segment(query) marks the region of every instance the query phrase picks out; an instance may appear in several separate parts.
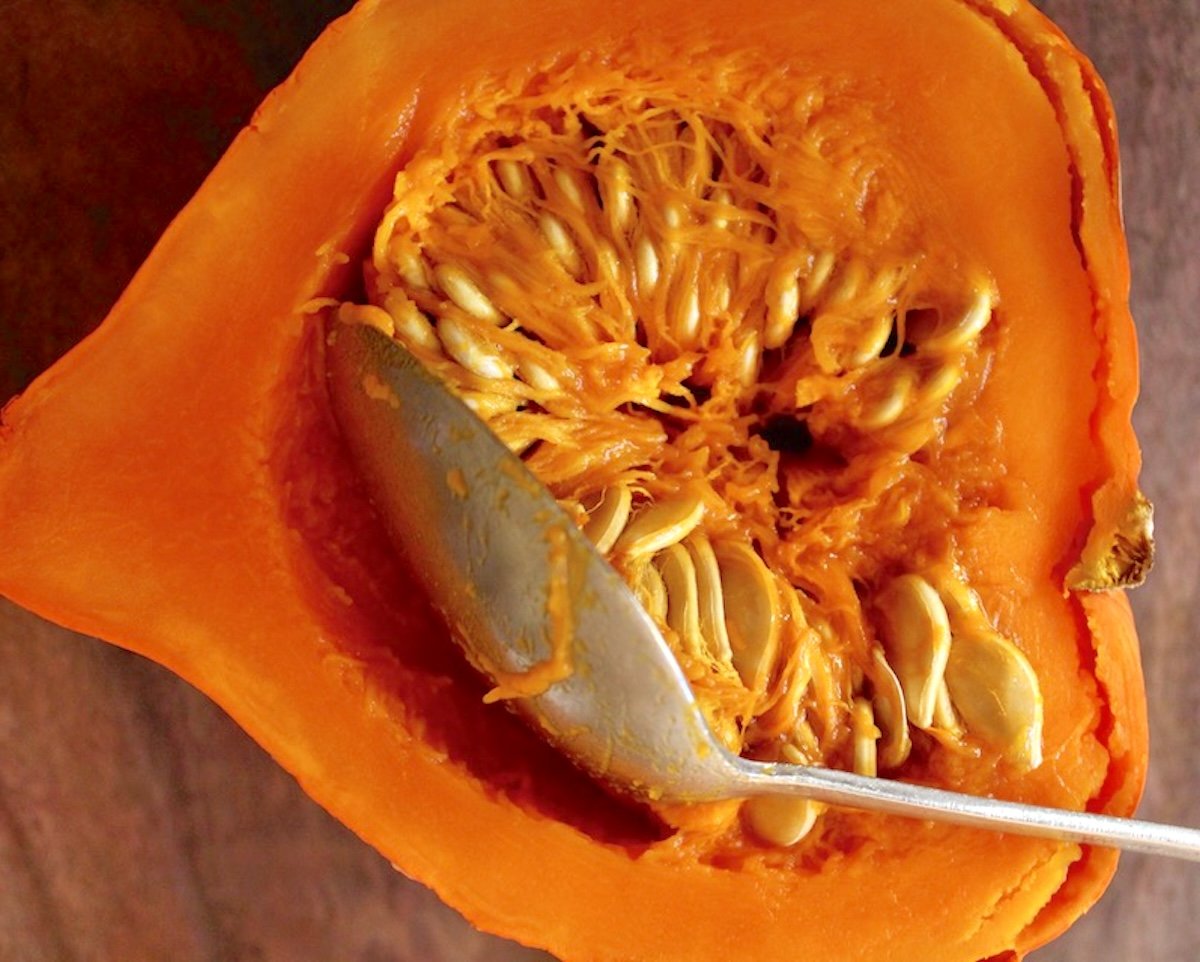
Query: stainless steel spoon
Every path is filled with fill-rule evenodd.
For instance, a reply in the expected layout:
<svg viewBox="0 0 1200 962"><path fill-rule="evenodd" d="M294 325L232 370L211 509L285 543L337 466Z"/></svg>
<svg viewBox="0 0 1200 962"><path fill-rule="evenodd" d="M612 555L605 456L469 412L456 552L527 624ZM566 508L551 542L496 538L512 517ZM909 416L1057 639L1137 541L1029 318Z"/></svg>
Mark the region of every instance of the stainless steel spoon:
<svg viewBox="0 0 1200 962"><path fill-rule="evenodd" d="M651 619L622 580L542 486L473 413L402 347L373 327L334 325L327 341L327 368L333 408L353 457L389 531L474 665L494 678L525 673L552 660L555 644L566 644L566 676L536 695L513 699L512 706L585 771L615 787L649 799L701 801L786 792L829 804L1061 840L1109 846L1200 861L1200 830L1008 802L822 768L760 763L734 756L715 739L679 667ZM559 639L551 623L552 591L569 600L569 635Z"/></svg>

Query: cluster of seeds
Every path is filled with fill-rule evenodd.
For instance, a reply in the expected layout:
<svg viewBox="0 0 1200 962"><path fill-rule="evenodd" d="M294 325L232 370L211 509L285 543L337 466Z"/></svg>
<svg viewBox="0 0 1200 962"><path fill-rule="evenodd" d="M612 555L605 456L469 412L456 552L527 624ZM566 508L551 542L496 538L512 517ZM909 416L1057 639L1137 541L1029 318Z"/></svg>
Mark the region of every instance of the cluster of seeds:
<svg viewBox="0 0 1200 962"><path fill-rule="evenodd" d="M897 771L915 755L943 749L993 754L1024 770L1040 763L1041 700L1036 676L1019 648L998 632L958 566L945 531L963 499L935 468L956 413L984 381L996 293L985 272L914 248L903 211L868 143L847 141L826 96L784 78L770 87L718 71L703 98L678 96L666 81L578 63L532 87L488 97L400 174L366 271L370 304L341 306L342 320L376 325L396 337L455 389L549 488L629 582L664 632L720 737L734 750L762 758L845 767L867 775ZM796 800L756 799L744 805L744 819L756 835L776 845L793 845L816 824L819 806Z"/></svg>

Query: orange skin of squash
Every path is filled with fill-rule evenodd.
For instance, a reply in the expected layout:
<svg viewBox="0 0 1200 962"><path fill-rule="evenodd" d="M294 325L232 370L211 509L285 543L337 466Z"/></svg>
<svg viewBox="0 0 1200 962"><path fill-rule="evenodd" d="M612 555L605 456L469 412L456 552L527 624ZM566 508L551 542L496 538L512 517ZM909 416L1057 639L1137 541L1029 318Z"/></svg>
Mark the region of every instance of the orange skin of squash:
<svg viewBox="0 0 1200 962"><path fill-rule="evenodd" d="M5 409L0 427L0 593L52 620L151 657L207 692L341 821L481 927L572 959L861 958L970 960L1021 955L1059 933L1100 896L1117 864L1112 852L857 814L838 815L840 844L817 866L772 868L773 853L752 847L719 866L699 861L689 842L663 838L646 815L592 787L499 708L479 704L484 686L462 668L444 632L378 534L332 427L322 391L320 327L304 305L348 291L396 170L477 76L652 33L683 49L705 37L839 70L895 92L886 133L909 168L938 186L922 200L995 273L1010 332L979 409L1004 425L1004 469L1031 491L1019 510L983 523L962 544L967 563L1004 626L1022 640L1047 695L1046 765L1026 778L998 775L976 788L1024 800L1129 815L1144 782L1147 729L1136 634L1122 594L1069 595L1061 582L1093 525L1115 525L1135 489L1139 458L1129 419L1138 384L1111 108L1092 67L1030 6L957 0L829 0L739 7L711 2L571 3L365 3L326 31L288 82L272 94L159 244L100 329ZM1039 385L1053 385L1058 406L1043 402ZM445 65L465 55L473 66L452 72ZM1005 603L995 587L1018 589Z"/></svg>

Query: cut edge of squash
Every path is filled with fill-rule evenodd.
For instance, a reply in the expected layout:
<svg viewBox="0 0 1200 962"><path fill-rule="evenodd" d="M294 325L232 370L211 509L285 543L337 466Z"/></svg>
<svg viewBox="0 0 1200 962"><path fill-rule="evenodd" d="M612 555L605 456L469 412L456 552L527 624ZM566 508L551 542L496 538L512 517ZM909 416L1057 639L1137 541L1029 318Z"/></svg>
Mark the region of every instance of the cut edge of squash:
<svg viewBox="0 0 1200 962"><path fill-rule="evenodd" d="M1116 192L1111 111L1099 80L1075 51L1046 37L1059 36L1033 8L1006 3L987 4L967 2L994 20L1002 19L1008 35L1028 59L1035 50L1045 78L1077 77L1071 117L1085 101L1101 135L1076 155L1075 162L1100 171L1108 193L1084 197L1099 204L1095 217L1087 213L1077 231L1084 252L1105 255L1087 263L1097 302L1096 326L1106 361L1096 380L1104 386L1094 421L1097 439L1109 439L1104 448L1111 461L1111 480L1102 480L1093 497L1093 521L1086 539L1127 512L1139 464L1128 418L1136 391L1136 355L1132 352L1132 329L1125 328L1128 270L1123 249L1112 251L1120 219ZM131 627L109 611L91 610L63 594L62 581L50 577L40 585L28 583L20 567L31 558L56 558L53 544L48 552L0 548L0 585L16 601L75 630L115 639L195 680L291 769L310 792L357 827L373 823L373 813L323 780L325 769L297 745L287 744L273 715L272 694L298 679L285 673L267 693L255 693L252 679L244 675L251 663L230 664L233 679L213 682L203 632L193 635L191 625L179 625L172 638L193 637L195 646L164 647L161 622ZM36 437L55 438L56 417L47 410L113 350L110 344L133 320L158 271L169 274L168 265L194 231L202 228L206 215L193 207L177 220L101 330L6 408L0 422L0 504L7 518L26 507L19 502L38 487L19 476L30 467L40 481L61 451L30 455L20 447ZM1136 641L1127 602L1119 592L1081 597L1080 603L1093 636L1105 639L1096 651L1096 672L1112 714L1106 740L1111 760L1108 781L1095 800L1097 808L1122 814L1133 811L1145 776L1145 714ZM1021 952L1053 938L1100 894L1117 864L1114 853L1089 849L1068 871L1063 885L1021 935ZM339 38L365 28L381 4L365 4L323 36L288 83L270 97L229 155L254 163L248 141L281 123L283 114L295 108L287 96L302 74L337 61ZM285 365L302 338L303 320L293 319L289 330L275 337L262 352L262 371ZM296 590L293 572L266 572L273 605L278 616L303 631L305 620L284 610L287 597ZM197 197L211 199L238 174L234 161L224 162ZM258 446L240 466L259 478L256 497L270 498L271 487L260 472L267 450ZM517 920L481 908L474 914L487 928L518 930ZM437 878L435 853L427 852L405 869L425 879ZM330 264L316 261L310 297L329 287ZM469 885L446 885L437 886L453 903L472 898ZM270 507L260 502L250 506L246 518L270 519ZM261 412L259 441L270 437L270 412ZM273 541L283 559L296 545ZM283 660L302 673L298 652ZM395 851L407 845L402 836L385 843ZM354 247L344 239L329 249L331 253ZM309 747L322 744L325 737L313 730ZM60 496L57 505L67 507L81 502ZM23 537L33 538L33 527L21 522ZM570 938L566 930L558 933L559 944ZM240 624L253 632L253 617ZM367 728L379 727L375 716Z"/></svg>

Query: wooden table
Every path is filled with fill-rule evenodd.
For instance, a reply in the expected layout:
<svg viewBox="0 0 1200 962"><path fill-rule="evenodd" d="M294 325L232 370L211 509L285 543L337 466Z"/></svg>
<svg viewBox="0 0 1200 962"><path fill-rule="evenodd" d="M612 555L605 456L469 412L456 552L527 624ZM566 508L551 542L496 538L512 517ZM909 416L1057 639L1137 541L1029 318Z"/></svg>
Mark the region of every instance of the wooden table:
<svg viewBox="0 0 1200 962"><path fill-rule="evenodd" d="M211 703L173 676L135 657L64 631L0 601L0 960L59 960L365 960L531 960L549 957L478 933L322 812ZM212 4L9 0L0 9L0 397L9 396L101 318L145 252L257 101L343 2ZM1200 241L1200 5L1194 0L1048 0L1042 5L1092 57L1110 85L1122 126L1126 211L1135 272L1134 309L1140 321L1145 387L1137 421L1146 454L1145 489L1158 506L1159 567L1134 599L1144 645L1154 751L1142 816L1200 826L1200 777L1192 757L1200 724L1200 337ZM1200 866L1126 855L1111 891L1067 936L1033 956L1039 962L1162 961L1200 958Z"/></svg>

